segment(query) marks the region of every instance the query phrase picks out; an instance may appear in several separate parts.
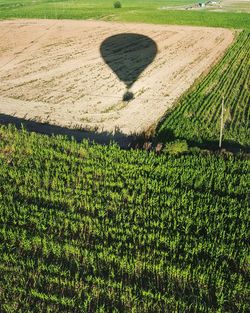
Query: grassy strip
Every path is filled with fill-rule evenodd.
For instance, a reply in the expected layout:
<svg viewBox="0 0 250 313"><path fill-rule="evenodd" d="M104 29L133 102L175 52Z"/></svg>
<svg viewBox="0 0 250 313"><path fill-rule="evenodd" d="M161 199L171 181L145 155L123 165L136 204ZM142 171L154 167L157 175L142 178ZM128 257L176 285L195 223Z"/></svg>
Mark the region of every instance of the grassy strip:
<svg viewBox="0 0 250 313"><path fill-rule="evenodd" d="M73 19L99 19L120 21L127 22L137 22L161 24L193 25L198 26L204 26L250 29L249 14L245 13L219 12L200 11L172 10L160 10L161 7L168 6L182 5L192 3L192 1L143 1L139 0L133 1L122 1L123 5L121 9L114 9L112 1L101 0L89 1L62 1L42 0L34 2L29 0L25 1L23 0L18 2L14 1L7 2L4 0L0 0L0 19L15 18L28 18Z"/></svg>

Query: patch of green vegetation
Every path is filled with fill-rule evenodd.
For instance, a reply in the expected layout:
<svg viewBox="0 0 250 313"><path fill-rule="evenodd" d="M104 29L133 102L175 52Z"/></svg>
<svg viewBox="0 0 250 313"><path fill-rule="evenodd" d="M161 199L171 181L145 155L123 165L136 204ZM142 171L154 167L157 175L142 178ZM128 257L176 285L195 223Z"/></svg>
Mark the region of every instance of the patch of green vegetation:
<svg viewBox="0 0 250 313"><path fill-rule="evenodd" d="M250 32L244 31L238 37L234 44L227 52L223 58L211 71L208 75L197 84L197 83L181 99L173 110L168 112L162 124L158 126L157 137L160 141L168 140L170 132L172 139L182 139L200 144L208 142L218 141L220 130L221 106L223 95L225 98L225 108L224 121L223 140L232 144L239 144L246 147L250 147L250 133L249 129L250 107L249 75L250 43Z"/></svg>
<svg viewBox="0 0 250 313"><path fill-rule="evenodd" d="M118 8L117 9L122 7L122 5L120 1L115 1L114 4L114 8Z"/></svg>
<svg viewBox="0 0 250 313"><path fill-rule="evenodd" d="M186 141L182 141L179 140L172 142L166 144L166 148L165 146L164 151L165 152L171 155L180 155L188 152L189 151L187 142Z"/></svg>
<svg viewBox="0 0 250 313"><path fill-rule="evenodd" d="M163 307L165 312L248 312L249 247L247 243L248 237L249 206L247 194L250 188L249 161L238 156L200 155L188 155L174 156L136 150L124 151L114 145L109 146L91 145L86 141L80 144L61 137L49 137L5 127L0 127L0 312L14 312L17 308L21 312L162 312Z"/></svg>
<svg viewBox="0 0 250 313"><path fill-rule="evenodd" d="M8 1L4 0L0 0L0 19L13 18L41 18L76 19L103 19L127 22L137 22L161 24L171 24L186 25L205 26L250 29L249 14L245 13L235 13L199 11L173 10L159 10L164 6L170 6L187 5L194 2L189 0L155 0L157 1L149 0L126 0L122 1L122 8L118 10L113 9L113 1L101 0L85 0L87 1L73 0L66 1L60 0L38 0L34 1L28 0L22 0L18 1L12 0Z"/></svg>
<svg viewBox="0 0 250 313"><path fill-rule="evenodd" d="M219 116L218 109L222 93L230 99L226 104L230 108L224 136L244 144L248 143L246 123L249 119L249 95L247 91L249 70L249 14L158 10L160 6L186 4L194 1L122 0L122 9L114 10L113 1L97 0L86 1L74 0L65 1L59 0L0 0L0 18L49 18L100 19L150 23L229 27L248 30L242 33L235 44L211 73L187 94L161 125L157 136L178 141L167 145L167 153L158 154L137 150L124 151L115 145L105 146L91 145L86 141L80 144L62 137L49 137L17 130L13 127L0 127L0 312L9 312L147 312L249 312L249 248L248 241L250 162L241 155L236 156L209 154L201 154L198 148L188 148L186 141L217 138Z"/></svg>

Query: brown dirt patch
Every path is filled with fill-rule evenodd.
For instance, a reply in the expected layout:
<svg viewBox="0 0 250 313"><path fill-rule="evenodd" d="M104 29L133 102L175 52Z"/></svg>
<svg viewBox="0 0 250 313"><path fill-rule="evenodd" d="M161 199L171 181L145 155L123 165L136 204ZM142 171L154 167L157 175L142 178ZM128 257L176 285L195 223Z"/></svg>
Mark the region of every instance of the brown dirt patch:
<svg viewBox="0 0 250 313"><path fill-rule="evenodd" d="M234 35L230 30L213 28L182 26L165 26L141 24L126 24L95 21L35 20L0 21L0 113L71 128L83 128L100 132L104 131L113 132L118 128L123 134L140 133L145 131L158 121L180 96L193 84L196 79L221 57L228 46L232 43ZM99 50L102 42L108 37L119 33L135 33L147 36L154 40L158 47L158 52L153 62L145 69L131 88L136 98L128 102L122 101L125 85L107 65L102 58Z"/></svg>
<svg viewBox="0 0 250 313"><path fill-rule="evenodd" d="M222 10L228 11L245 12L250 12L250 0L224 0L220 3Z"/></svg>

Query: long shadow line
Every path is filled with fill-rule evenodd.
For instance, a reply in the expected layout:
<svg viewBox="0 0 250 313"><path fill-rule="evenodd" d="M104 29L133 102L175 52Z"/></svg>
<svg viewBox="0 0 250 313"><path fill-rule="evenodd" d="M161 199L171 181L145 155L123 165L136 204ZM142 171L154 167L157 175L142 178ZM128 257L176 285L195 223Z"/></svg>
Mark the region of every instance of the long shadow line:
<svg viewBox="0 0 250 313"><path fill-rule="evenodd" d="M132 135L127 135L123 133L117 129L114 133L107 132L103 132L99 133L94 131L81 130L77 129L71 129L64 127L34 121L16 117L9 115L4 114L0 114L0 124L5 125L13 124L18 129L22 129L23 127L29 132L34 132L49 135L61 135L65 136L69 139L73 138L80 143L83 139L87 139L93 142L101 144L106 145L112 142L116 142L121 148L132 148L134 141L135 143L140 136Z"/></svg>
<svg viewBox="0 0 250 313"><path fill-rule="evenodd" d="M51 136L56 135L62 135L70 139L74 138L78 143L85 139L89 140L91 142L106 145L113 143L118 144L122 149L143 148L144 142L151 141L155 147L159 141L164 144L170 141L173 141L178 139L182 140L186 140L190 147L198 147L213 152L219 151L218 146L218 141L204 140L203 143L185 139L187 138L175 137L172 130L166 131L163 139L162 136L149 138L145 138L144 134L139 135L135 134L127 135L123 133L117 128L114 133L105 131L99 133L95 131L82 130L78 129L70 129L65 127L43 123L16 117L4 114L0 114L0 124L5 125L13 124L18 129L22 129L23 127L29 132L34 132ZM250 153L250 146L243 146L236 142L225 140L223 143L223 148L232 153L238 153L241 151L248 154Z"/></svg>

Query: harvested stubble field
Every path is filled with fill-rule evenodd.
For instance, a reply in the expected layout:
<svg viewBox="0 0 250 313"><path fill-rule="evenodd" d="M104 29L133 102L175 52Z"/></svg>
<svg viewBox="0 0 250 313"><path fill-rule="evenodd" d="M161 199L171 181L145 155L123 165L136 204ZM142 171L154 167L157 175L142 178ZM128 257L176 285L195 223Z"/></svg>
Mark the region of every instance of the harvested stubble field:
<svg viewBox="0 0 250 313"><path fill-rule="evenodd" d="M222 9L224 10L238 12L250 12L250 1L248 0L223 0L222 5Z"/></svg>
<svg viewBox="0 0 250 313"><path fill-rule="evenodd" d="M167 26L140 24L130 24L95 21L35 20L8 20L0 22L0 98L1 104L0 113L71 128L80 128L89 130L114 132L117 128L125 134L138 133L145 131L155 124L176 101L194 82L200 75L208 70L223 54L229 45L233 42L234 34L232 30L185 26ZM128 102L122 100L126 87L124 82L120 80L103 59L100 52L101 43L111 36L126 33L132 33L146 36L153 40L157 47L157 53L153 61L142 73L134 83L131 89L134 95L134 99ZM138 45L131 48L132 57L127 55L130 51L130 47L121 47L120 61L116 54L115 63L129 71L137 71L141 61L147 51L147 47ZM124 51L128 57L124 59Z"/></svg>

